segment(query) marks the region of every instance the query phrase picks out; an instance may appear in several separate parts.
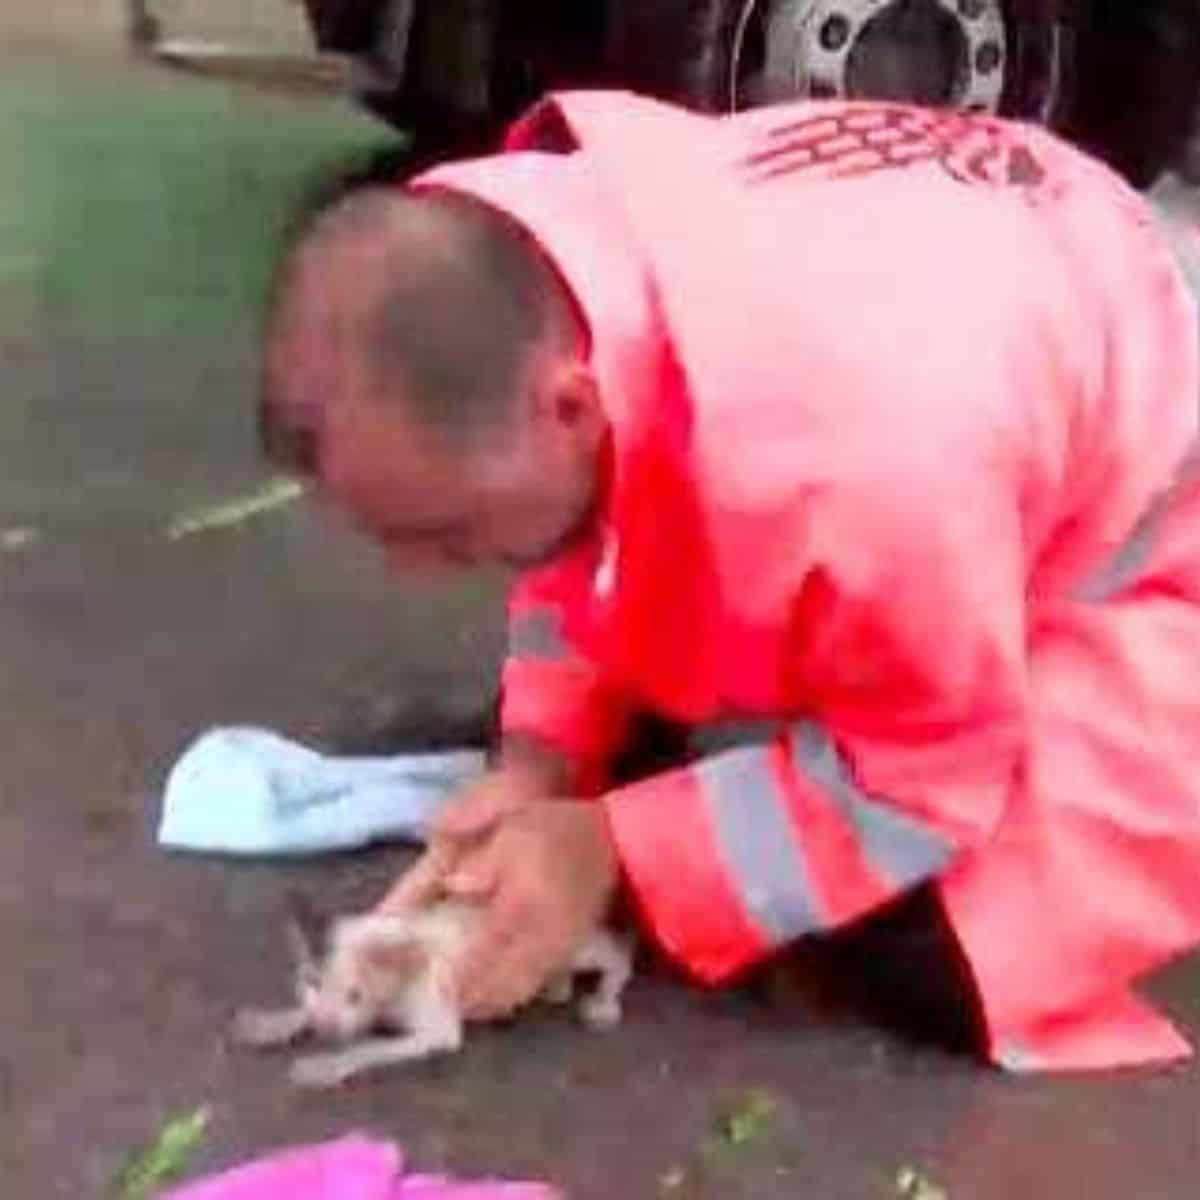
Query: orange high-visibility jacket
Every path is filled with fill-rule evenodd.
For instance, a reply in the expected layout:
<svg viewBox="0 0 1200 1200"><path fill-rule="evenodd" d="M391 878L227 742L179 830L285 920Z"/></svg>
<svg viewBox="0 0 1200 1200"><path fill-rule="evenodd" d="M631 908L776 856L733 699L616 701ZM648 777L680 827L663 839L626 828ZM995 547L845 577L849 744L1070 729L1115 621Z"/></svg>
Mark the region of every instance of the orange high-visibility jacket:
<svg viewBox="0 0 1200 1200"><path fill-rule="evenodd" d="M993 1060L1014 1070L1084 1068L1182 1058L1188 1043L1129 990L1135 978L1200 940L1200 491L1188 470L1200 393L1196 305L1187 285L1190 248L1109 171L1036 128L883 104L804 103L713 119L621 93L553 96L515 127L504 154L436 169L411 185L471 192L529 229L578 299L614 429L610 496L597 537L517 586L505 676L505 724L562 746L593 778L635 705L693 724L749 717L774 721L775 735L603 796L621 863L660 943L706 982L723 981L800 936L850 922L923 880L935 880L982 992Z"/></svg>

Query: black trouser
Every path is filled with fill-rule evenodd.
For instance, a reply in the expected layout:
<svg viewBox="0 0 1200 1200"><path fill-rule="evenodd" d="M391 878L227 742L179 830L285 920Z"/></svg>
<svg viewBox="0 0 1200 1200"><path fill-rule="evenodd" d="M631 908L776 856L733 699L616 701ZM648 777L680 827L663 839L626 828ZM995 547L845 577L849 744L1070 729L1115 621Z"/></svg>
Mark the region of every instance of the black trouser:
<svg viewBox="0 0 1200 1200"><path fill-rule="evenodd" d="M869 1020L917 1042L931 1044L953 1052L983 1055L987 1048L986 1027L976 981L935 888L927 884L908 893L853 926L815 940L814 959L843 1000Z"/></svg>
<svg viewBox="0 0 1200 1200"><path fill-rule="evenodd" d="M819 971L836 998L871 1021L908 1038L958 1052L981 1054L986 1050L986 1030L976 981L934 886L927 885L911 891L847 928L804 940L804 969ZM698 748L683 728L649 717L635 721L633 734L615 768L617 783L631 782L695 759Z"/></svg>

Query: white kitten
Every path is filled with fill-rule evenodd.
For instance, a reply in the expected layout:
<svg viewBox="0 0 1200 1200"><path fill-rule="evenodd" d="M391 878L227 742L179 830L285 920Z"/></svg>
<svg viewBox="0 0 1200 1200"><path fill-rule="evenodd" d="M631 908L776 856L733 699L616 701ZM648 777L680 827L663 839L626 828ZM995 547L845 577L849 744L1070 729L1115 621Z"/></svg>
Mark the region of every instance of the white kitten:
<svg viewBox="0 0 1200 1200"><path fill-rule="evenodd" d="M464 1027L452 985L460 959L481 918L479 906L445 899L413 913L387 915L372 913L337 920L332 927L328 952L320 963L297 919L287 926L296 962L297 1005L282 1011L243 1010L236 1016L232 1033L239 1043L261 1047L284 1045L306 1033L341 1046L338 1050L298 1057L290 1073L294 1083L315 1087L334 1086L365 1070L459 1049ZM597 929L573 957L569 969L543 989L544 999L563 1005L573 1000L573 974L596 973L600 977L595 991L579 1000L578 1011L585 1026L597 1030L613 1029L621 1020L621 995L632 973L632 948L606 929Z"/></svg>

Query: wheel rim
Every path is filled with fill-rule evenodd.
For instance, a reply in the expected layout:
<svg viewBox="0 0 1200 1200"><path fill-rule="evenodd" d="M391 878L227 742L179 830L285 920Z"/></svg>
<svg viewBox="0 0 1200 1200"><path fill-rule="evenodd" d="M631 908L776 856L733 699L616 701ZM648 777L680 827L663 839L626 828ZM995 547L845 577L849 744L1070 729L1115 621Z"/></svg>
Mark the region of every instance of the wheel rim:
<svg viewBox="0 0 1200 1200"><path fill-rule="evenodd" d="M1005 21L1001 0L783 0L773 6L768 22L764 84L767 99L803 96L889 99L953 106L981 112L997 112L1003 95L1008 53Z"/></svg>

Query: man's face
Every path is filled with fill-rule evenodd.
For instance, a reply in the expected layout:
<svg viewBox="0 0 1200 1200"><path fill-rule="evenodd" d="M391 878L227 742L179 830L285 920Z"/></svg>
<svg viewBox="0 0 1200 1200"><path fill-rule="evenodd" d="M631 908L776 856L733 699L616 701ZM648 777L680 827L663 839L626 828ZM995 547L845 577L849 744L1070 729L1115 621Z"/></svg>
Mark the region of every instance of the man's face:
<svg viewBox="0 0 1200 1200"><path fill-rule="evenodd" d="M279 415L285 436L310 424L318 427L305 468L323 497L346 513L359 530L382 545L395 568L412 569L498 564L525 568L548 560L589 528L597 507L608 427L594 377L586 360L565 349L534 351L498 431L480 431L461 447L421 424L396 383L375 370L361 338L372 302L385 281L385 259L372 239L359 238L313 259L294 287L267 348L266 369L285 411Z"/></svg>
<svg viewBox="0 0 1200 1200"><path fill-rule="evenodd" d="M528 404L516 416L515 426L458 453L407 418L402 400L360 398L351 392L327 408L318 466L319 490L365 534L382 545L392 566L405 571L495 564L523 568L539 564L554 556L589 529L598 499L602 439L590 421L585 427L572 420L573 408Z"/></svg>

